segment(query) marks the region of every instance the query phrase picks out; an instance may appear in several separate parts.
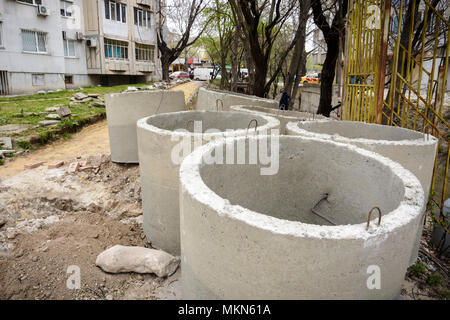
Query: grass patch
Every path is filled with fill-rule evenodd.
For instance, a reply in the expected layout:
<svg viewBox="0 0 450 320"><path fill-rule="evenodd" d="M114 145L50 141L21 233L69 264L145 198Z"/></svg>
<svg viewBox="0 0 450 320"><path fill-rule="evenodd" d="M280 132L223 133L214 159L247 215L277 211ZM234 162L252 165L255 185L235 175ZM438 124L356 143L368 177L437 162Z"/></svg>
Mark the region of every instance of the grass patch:
<svg viewBox="0 0 450 320"><path fill-rule="evenodd" d="M59 138L70 139L71 137L70 133L76 132L84 125L105 117L106 113L105 108L93 107L89 105L93 102L77 103L70 105L70 99L74 93L79 92L86 94L98 94L99 98L103 99L105 94L124 91L130 86L141 87L150 83L141 83L139 84L130 84L108 87L99 87L95 86L74 90L66 90L44 94L37 94L0 98L0 126L9 124L28 125L30 128L19 133L11 134L0 134L0 136L8 136L12 138L15 145L15 149L31 149L34 144L42 145ZM40 127L39 122L45 120L48 114L45 109L56 105L60 106L69 107L73 115L70 119L61 121L57 126L51 127Z"/></svg>
<svg viewBox="0 0 450 320"><path fill-rule="evenodd" d="M413 265L411 271L413 275L419 278L421 278L426 272L426 268L422 265L418 263L417 263Z"/></svg>
<svg viewBox="0 0 450 320"><path fill-rule="evenodd" d="M430 274L427 279L427 283L431 286L435 286L439 284L442 284L443 282L442 276L439 273L435 272L431 274Z"/></svg>

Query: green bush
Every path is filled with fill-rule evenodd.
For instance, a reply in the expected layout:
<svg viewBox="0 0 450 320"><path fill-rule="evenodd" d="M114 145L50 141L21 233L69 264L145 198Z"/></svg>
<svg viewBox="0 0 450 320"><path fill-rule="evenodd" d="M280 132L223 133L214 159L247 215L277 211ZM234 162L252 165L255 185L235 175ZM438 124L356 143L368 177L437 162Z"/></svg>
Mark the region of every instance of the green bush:
<svg viewBox="0 0 450 320"><path fill-rule="evenodd" d="M17 145L23 149L27 149L25 150L31 149L31 143L29 141L23 140L21 141L17 141Z"/></svg>
<svg viewBox="0 0 450 320"><path fill-rule="evenodd" d="M427 279L427 283L431 286L435 286L439 284L442 284L443 282L442 276L439 273L435 272L431 274L430 274Z"/></svg>

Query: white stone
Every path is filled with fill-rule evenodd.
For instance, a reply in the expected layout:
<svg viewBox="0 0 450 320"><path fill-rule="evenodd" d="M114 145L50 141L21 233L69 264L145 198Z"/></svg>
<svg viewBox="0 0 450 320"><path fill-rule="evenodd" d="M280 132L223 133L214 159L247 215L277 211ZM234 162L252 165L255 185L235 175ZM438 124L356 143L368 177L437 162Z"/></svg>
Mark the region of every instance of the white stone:
<svg viewBox="0 0 450 320"><path fill-rule="evenodd" d="M99 254L96 260L96 265L106 272L115 273L127 272L146 273L153 273L160 277L164 277L169 276L175 272L178 267L180 262L179 259L163 251L141 247L124 246L120 245L116 245Z"/></svg>

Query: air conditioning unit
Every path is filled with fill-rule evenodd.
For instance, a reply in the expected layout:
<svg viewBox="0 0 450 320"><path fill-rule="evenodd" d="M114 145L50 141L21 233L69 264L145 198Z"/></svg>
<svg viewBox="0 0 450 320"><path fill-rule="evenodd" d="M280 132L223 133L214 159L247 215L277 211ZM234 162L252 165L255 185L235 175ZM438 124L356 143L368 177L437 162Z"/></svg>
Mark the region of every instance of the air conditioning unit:
<svg viewBox="0 0 450 320"><path fill-rule="evenodd" d="M50 14L48 7L42 5L38 5L38 15L47 16Z"/></svg>
<svg viewBox="0 0 450 320"><path fill-rule="evenodd" d="M76 39L79 40L84 40L84 34L81 32L76 32Z"/></svg>
<svg viewBox="0 0 450 320"><path fill-rule="evenodd" d="M66 31L62 31L62 35L64 41L65 39L66 41L67 37Z"/></svg>
<svg viewBox="0 0 450 320"><path fill-rule="evenodd" d="M95 39L87 39L86 41L86 45L89 47L97 47L97 40Z"/></svg>

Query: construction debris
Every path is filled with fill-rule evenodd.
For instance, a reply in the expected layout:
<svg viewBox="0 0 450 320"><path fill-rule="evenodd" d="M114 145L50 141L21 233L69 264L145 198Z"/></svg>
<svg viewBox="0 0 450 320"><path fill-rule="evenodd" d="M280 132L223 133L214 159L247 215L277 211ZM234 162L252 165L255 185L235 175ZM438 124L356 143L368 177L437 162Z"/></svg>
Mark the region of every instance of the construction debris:
<svg viewBox="0 0 450 320"><path fill-rule="evenodd" d="M48 169L53 169L58 168L64 165L65 162L63 161L57 161L55 162L54 162L48 165Z"/></svg>
<svg viewBox="0 0 450 320"><path fill-rule="evenodd" d="M24 169L33 169L38 167L44 164L44 162L34 162L36 163L32 163L24 165Z"/></svg>
<svg viewBox="0 0 450 320"><path fill-rule="evenodd" d="M153 273L160 277L166 277L172 275L178 267L180 262L179 259L163 251L141 247L116 245L99 254L96 260L96 265L106 272L113 273L131 272L142 273Z"/></svg>
<svg viewBox="0 0 450 320"><path fill-rule="evenodd" d="M10 137L0 137L0 148L8 149L12 149L12 141Z"/></svg>

